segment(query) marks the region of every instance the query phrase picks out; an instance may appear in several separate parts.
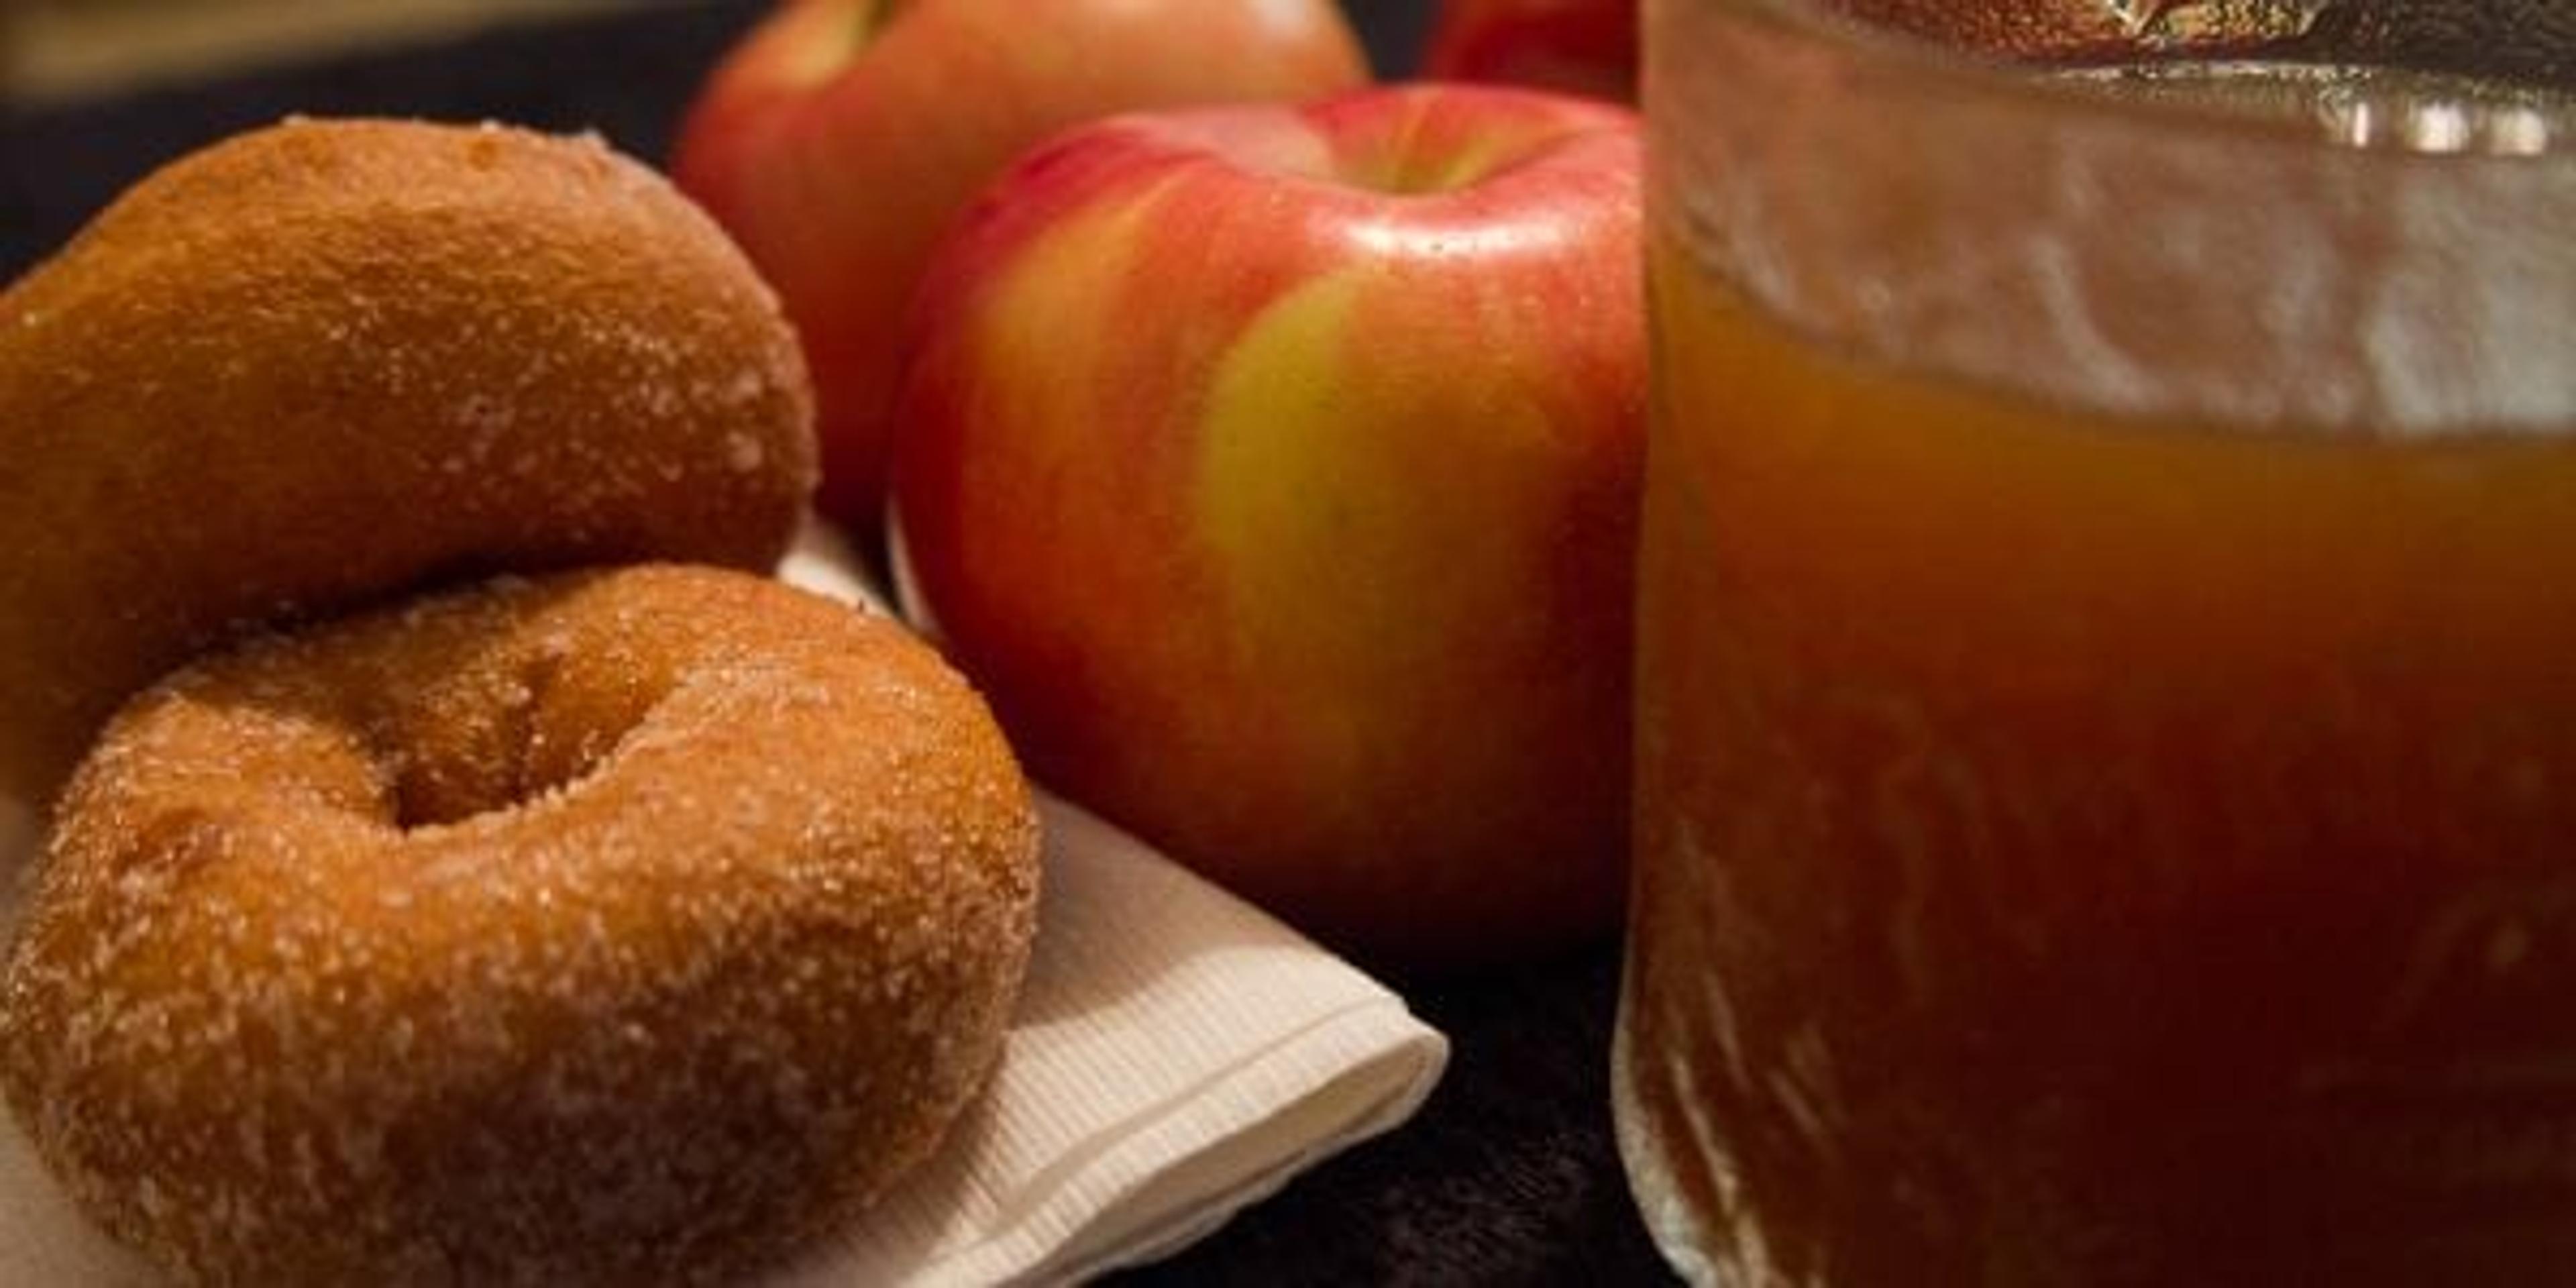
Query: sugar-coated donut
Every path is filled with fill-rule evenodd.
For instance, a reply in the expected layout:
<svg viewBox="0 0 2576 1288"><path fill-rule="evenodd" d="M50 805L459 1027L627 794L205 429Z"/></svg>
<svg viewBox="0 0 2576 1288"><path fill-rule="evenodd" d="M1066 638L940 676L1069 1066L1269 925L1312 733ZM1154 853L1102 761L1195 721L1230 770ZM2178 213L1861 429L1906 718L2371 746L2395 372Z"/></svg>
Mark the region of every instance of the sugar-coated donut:
<svg viewBox="0 0 2576 1288"><path fill-rule="evenodd" d="M135 186L54 257L0 295L0 791L42 802L118 702L205 647L254 626L344 610L440 578L658 558L765 569L781 553L816 479L810 389L797 346L770 293L722 233L656 174L592 139L550 137L514 129L374 121L304 121L242 135L177 162Z"/></svg>
<svg viewBox="0 0 2576 1288"><path fill-rule="evenodd" d="M0 1084L41 1158L103 1228L189 1280L224 1283L654 1283L730 1279L828 1230L928 1152L990 1067L1030 949L1037 877L1033 801L995 725L967 685L897 625L733 571L650 566L499 583L240 647L175 675L120 711L66 790L0 1000Z"/></svg>

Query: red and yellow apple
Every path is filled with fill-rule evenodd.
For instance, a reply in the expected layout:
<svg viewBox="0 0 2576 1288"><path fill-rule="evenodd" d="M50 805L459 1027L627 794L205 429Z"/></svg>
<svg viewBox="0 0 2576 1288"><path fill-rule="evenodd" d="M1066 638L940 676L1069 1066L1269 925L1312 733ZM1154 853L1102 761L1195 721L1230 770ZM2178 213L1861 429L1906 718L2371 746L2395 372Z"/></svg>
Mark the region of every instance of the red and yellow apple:
<svg viewBox="0 0 2576 1288"><path fill-rule="evenodd" d="M1421 70L1428 77L1537 86L1625 101L1635 98L1638 61L1638 0L1444 0L1427 43Z"/></svg>
<svg viewBox="0 0 2576 1288"><path fill-rule="evenodd" d="M873 545L883 497L888 410L900 324L927 252L958 209L1017 154L1051 132L1116 111L1191 103L1304 99L1364 84L1363 55L1333 0L790 0L748 35L712 74L684 123L672 163L675 179L730 231L777 290L802 336L817 387L823 468L821 507Z"/></svg>
<svg viewBox="0 0 2576 1288"><path fill-rule="evenodd" d="M1079 130L1028 155L964 217L925 278L900 397L893 504L908 593L960 664L984 688L1036 775L1321 938L1379 961L1463 967L1560 946L1614 927L1624 885L1631 560L1645 390L1636 119L1626 108L1521 90L1417 85L1307 105L1134 115Z"/></svg>

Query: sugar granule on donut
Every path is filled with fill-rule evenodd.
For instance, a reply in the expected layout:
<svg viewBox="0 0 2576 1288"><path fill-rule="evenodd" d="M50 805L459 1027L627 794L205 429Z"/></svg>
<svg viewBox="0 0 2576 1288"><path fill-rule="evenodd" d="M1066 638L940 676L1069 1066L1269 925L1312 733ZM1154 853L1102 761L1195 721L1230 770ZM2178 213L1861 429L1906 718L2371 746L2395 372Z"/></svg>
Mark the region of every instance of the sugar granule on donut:
<svg viewBox="0 0 2576 1288"><path fill-rule="evenodd" d="M775 297L721 231L656 173L592 138L412 122L299 120L237 136L178 160L135 185L57 254L0 293L0 607L0 791L46 800L107 715L131 693L206 648L267 624L330 615L462 576L662 559L767 570L782 552L817 479L810 382Z"/></svg>
<svg viewBox="0 0 2576 1288"><path fill-rule="evenodd" d="M650 567L497 584L290 637L265 639L182 672L130 704L74 778L5 979L0 1086L46 1164L104 1229L190 1280L243 1283L620 1283L726 1280L834 1229L929 1151L993 1063L1033 933L1037 831L1027 787L981 703L929 650L891 624L741 573Z"/></svg>

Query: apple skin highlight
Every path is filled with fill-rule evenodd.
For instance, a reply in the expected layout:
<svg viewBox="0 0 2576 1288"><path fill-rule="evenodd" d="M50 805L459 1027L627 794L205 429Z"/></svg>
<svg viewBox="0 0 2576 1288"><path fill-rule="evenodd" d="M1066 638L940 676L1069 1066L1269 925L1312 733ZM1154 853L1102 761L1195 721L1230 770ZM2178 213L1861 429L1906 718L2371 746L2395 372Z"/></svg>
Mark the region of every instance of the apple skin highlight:
<svg viewBox="0 0 2576 1288"><path fill-rule="evenodd" d="M894 492L912 579L956 660L983 686L1036 774L1335 945L1383 962L1457 967L1521 956L1611 931L1625 884L1630 564L1645 398L1636 123L1623 108L1522 91L1425 85L1344 96L1302 109L1242 108L1124 117L1075 132L1026 157L968 212L924 279L900 401Z"/></svg>
<svg viewBox="0 0 2576 1288"><path fill-rule="evenodd" d="M823 467L820 506L870 548L878 541L901 322L928 253L955 212L1020 152L1053 132L1114 112L1198 103L1311 99L1366 84L1364 53L1332 0L789 0L747 35L711 74L684 121L672 161L673 178L732 234L779 294L804 343L817 388Z"/></svg>

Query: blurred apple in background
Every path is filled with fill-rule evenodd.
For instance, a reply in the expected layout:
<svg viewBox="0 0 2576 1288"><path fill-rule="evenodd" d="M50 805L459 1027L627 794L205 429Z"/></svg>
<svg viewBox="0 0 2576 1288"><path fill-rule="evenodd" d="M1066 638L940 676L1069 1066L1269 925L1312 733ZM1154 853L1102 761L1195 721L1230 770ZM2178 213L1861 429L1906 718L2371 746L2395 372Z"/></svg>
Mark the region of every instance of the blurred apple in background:
<svg viewBox="0 0 2576 1288"><path fill-rule="evenodd" d="M1635 98L1638 60L1638 0L1444 0L1424 54L1422 72L1426 77L1539 86L1628 102Z"/></svg>
<svg viewBox="0 0 2576 1288"><path fill-rule="evenodd" d="M884 490L887 413L901 320L928 250L957 210L1020 151L1051 132L1116 111L1177 104L1311 98L1366 83L1364 56L1333 0L791 0L750 33L714 72L684 123L673 161L674 178L733 234L778 291L804 339L818 388L824 463L823 509L873 546Z"/></svg>
<svg viewBox="0 0 2576 1288"><path fill-rule="evenodd" d="M956 660L986 691L1036 775L1327 941L1379 962L1448 968L1523 955L1612 930L1624 887L1631 551L1645 390L1636 120L1625 108L1537 92L1428 85L1368 92L1310 106L1135 115L1074 132L1029 155L973 207L925 279L899 411L894 507L909 588Z"/></svg>

